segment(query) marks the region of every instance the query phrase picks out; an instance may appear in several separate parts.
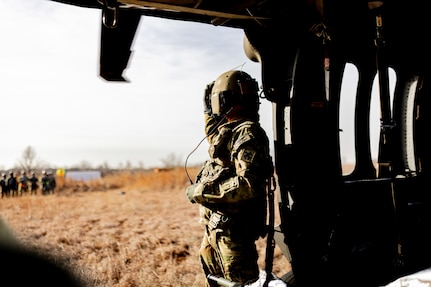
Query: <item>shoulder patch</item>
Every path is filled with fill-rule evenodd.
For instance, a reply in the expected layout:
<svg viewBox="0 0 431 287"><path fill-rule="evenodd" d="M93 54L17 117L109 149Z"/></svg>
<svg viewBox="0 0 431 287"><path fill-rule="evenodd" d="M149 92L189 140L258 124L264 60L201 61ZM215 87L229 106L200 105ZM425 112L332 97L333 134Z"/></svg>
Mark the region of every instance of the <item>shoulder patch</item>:
<svg viewBox="0 0 431 287"><path fill-rule="evenodd" d="M240 159L244 161L245 162L252 162L255 156L256 152L253 150L251 150L245 149L242 154Z"/></svg>

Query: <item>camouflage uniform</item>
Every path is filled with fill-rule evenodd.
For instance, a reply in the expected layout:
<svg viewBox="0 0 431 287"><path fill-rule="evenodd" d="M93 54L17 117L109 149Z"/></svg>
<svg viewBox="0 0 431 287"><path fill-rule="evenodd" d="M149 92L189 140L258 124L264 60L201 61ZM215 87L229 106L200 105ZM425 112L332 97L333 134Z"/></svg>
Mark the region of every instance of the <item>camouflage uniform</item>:
<svg viewBox="0 0 431 287"><path fill-rule="evenodd" d="M0 180L1 191L2 193L1 197L9 197L10 195L9 188L7 182L6 174L2 174L2 178Z"/></svg>
<svg viewBox="0 0 431 287"><path fill-rule="evenodd" d="M50 194L52 188L51 185L51 179L49 173L45 172L43 172L43 175L41 179L42 189L42 194L45 195Z"/></svg>
<svg viewBox="0 0 431 287"><path fill-rule="evenodd" d="M12 197L17 196L18 196L18 183L16 177L15 177L13 172L10 172L10 175L7 181L8 188L10 193Z"/></svg>
<svg viewBox="0 0 431 287"><path fill-rule="evenodd" d="M39 183L38 185L39 180L36 176L34 172L32 172L32 174L29 180L31 182L30 187L30 193L36 195L37 193L38 187L39 189Z"/></svg>
<svg viewBox="0 0 431 287"><path fill-rule="evenodd" d="M28 189L28 177L27 177L25 172L22 172L22 173L19 179L20 193L20 195L23 195L27 193Z"/></svg>
<svg viewBox="0 0 431 287"><path fill-rule="evenodd" d="M244 284L255 281L259 278L258 257L255 242L259 237L265 235L266 215L266 186L267 180L273 173L273 167L269 152L269 141L264 131L257 121L242 120L225 123L218 128L214 134L209 134L217 123L212 117L206 114L206 131L210 146L209 153L211 158L204 163L203 167L197 177L196 183L188 188L186 193L192 203L200 204L201 223L206 227L200 250L200 258L206 277L210 274ZM219 286L210 280L205 285L213 287Z"/></svg>

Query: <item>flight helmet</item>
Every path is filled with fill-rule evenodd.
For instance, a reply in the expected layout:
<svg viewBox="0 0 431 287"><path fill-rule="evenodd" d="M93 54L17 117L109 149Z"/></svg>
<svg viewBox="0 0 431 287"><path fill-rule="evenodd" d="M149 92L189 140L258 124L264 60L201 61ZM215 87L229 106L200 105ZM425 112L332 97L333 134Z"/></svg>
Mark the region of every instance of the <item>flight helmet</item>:
<svg viewBox="0 0 431 287"><path fill-rule="evenodd" d="M213 115L222 115L228 113L234 106L242 106L253 113L257 113L259 105L259 101L258 92L259 90L257 82L248 74L242 71L236 70L231 70L220 75L215 81L211 91L211 107Z"/></svg>

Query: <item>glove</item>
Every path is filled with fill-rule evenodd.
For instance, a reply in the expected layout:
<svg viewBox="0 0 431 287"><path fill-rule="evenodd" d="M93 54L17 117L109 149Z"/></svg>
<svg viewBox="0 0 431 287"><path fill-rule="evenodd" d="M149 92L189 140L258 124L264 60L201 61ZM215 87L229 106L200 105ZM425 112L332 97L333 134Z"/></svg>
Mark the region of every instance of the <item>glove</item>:
<svg viewBox="0 0 431 287"><path fill-rule="evenodd" d="M214 82L213 82L209 84L208 84L205 91L203 100L204 108L204 113L210 115L212 115L211 98L211 94L212 88L214 84Z"/></svg>
<svg viewBox="0 0 431 287"><path fill-rule="evenodd" d="M189 200L192 204L196 203L196 201L194 199L194 194L196 186L196 184L193 184L186 188L186 195Z"/></svg>
<svg viewBox="0 0 431 287"><path fill-rule="evenodd" d="M192 204L196 203L200 203L203 201L203 197L202 195L205 187L203 184L199 183L191 185L186 189L186 195L189 200Z"/></svg>

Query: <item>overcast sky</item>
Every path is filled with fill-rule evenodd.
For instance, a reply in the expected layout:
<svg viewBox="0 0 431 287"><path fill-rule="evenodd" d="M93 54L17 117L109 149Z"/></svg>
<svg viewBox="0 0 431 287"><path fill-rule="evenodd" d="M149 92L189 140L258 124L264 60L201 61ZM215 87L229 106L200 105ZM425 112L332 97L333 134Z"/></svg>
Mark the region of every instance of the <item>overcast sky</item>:
<svg viewBox="0 0 431 287"><path fill-rule="evenodd" d="M145 167L160 166L169 155L184 159L204 137L202 98L205 86L222 73L233 68L242 69L260 81L260 65L251 61L245 56L242 45L243 31L236 29L148 17L142 17L132 49L133 53L125 74L131 83L116 83L106 82L98 76L98 72L101 14L99 10L76 7L44 0L1 0L0 7L2 13L0 31L3 40L0 46L0 90L2 101L0 116L2 120L2 144L0 150L0 168L9 168L20 160L27 145L34 148L38 159L56 166L72 166L86 160L96 166L105 162L114 167L127 161L135 165L141 164ZM262 122L272 138L271 115L271 105L267 102L261 104ZM189 162L198 163L206 158L207 148L205 143L189 158Z"/></svg>
<svg viewBox="0 0 431 287"><path fill-rule="evenodd" d="M163 160L172 155L184 161L188 155L204 137L202 98L205 86L226 70L238 68L247 72L261 84L260 64L250 61L243 52L243 30L196 23L169 20L143 16L132 47L133 52L125 75L130 83L114 83L105 81L98 76L101 14L99 10L72 6L45 0L1 0L0 34L3 40L0 46L0 93L2 97L0 116L2 125L2 143L0 147L0 169L7 169L19 162L26 147L31 146L36 152L37 160L48 163L55 167L71 167L84 161L96 166L106 163L113 168L130 162L134 166L154 167L163 165ZM272 106L267 100L261 100L261 123L272 140ZM207 146L205 141L189 158L189 164L201 163L207 156ZM342 127L347 137L349 128Z"/></svg>

